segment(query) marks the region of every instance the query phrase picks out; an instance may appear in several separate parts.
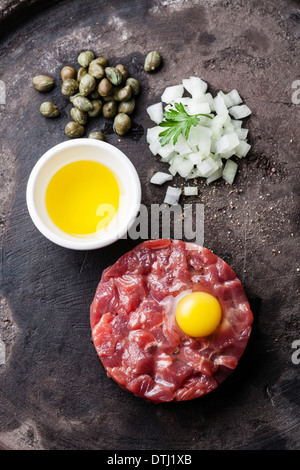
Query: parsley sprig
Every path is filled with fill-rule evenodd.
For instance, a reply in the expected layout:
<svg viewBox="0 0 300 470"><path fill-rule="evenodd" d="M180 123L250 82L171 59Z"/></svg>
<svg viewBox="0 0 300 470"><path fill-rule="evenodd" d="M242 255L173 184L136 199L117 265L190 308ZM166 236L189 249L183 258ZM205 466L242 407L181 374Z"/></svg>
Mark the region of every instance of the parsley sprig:
<svg viewBox="0 0 300 470"><path fill-rule="evenodd" d="M174 103L175 110L173 107L164 113L164 120L158 126L167 128L159 134L160 140L161 145L164 146L170 142L172 138L174 146L177 141L179 136L183 133L183 134L187 140L190 130L191 126L196 126L200 120L199 116L204 116L212 119L212 117L206 114L201 114L189 115L186 111L182 103Z"/></svg>

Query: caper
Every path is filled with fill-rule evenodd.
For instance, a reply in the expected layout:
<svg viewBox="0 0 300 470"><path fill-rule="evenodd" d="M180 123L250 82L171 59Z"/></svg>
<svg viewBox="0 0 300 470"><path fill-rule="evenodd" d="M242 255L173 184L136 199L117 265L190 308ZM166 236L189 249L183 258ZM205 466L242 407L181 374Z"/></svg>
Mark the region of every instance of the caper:
<svg viewBox="0 0 300 470"><path fill-rule="evenodd" d="M80 124L84 126L87 122L88 117L87 113L75 107L73 107L70 111L71 116L73 120Z"/></svg>
<svg viewBox="0 0 300 470"><path fill-rule="evenodd" d="M94 58L94 55L92 51L84 51L79 54L78 59L77 59L79 64L83 67L87 68Z"/></svg>
<svg viewBox="0 0 300 470"><path fill-rule="evenodd" d="M95 89L89 96L88 98L91 100L96 100L100 99L100 96L97 89Z"/></svg>
<svg viewBox="0 0 300 470"><path fill-rule="evenodd" d="M113 88L112 95L110 95L111 99L116 101L120 101L120 100L118 96L119 91L122 89L122 86L117 86Z"/></svg>
<svg viewBox="0 0 300 470"><path fill-rule="evenodd" d="M96 80L92 75L88 74L87 74L83 76L79 84L79 91L81 95L86 97L87 96L93 92L97 85Z"/></svg>
<svg viewBox="0 0 300 470"><path fill-rule="evenodd" d="M98 87L98 91L101 96L106 96L110 95L113 89L113 85L112 84L107 78L103 78L99 83Z"/></svg>
<svg viewBox="0 0 300 470"><path fill-rule="evenodd" d="M78 70L77 75L77 81L80 82L83 77L84 76L88 73L86 68L82 67Z"/></svg>
<svg viewBox="0 0 300 470"><path fill-rule="evenodd" d="M40 111L42 115L48 118L54 118L58 116L59 116L60 112L57 106L55 105L51 102L43 102L40 107Z"/></svg>
<svg viewBox="0 0 300 470"><path fill-rule="evenodd" d="M74 106L82 111L88 112L93 110L93 106L88 98L81 96L75 96L73 99L73 104Z"/></svg>
<svg viewBox="0 0 300 470"><path fill-rule="evenodd" d="M103 106L102 112L104 117L107 118L111 118L117 115L118 111L118 106L116 102L114 101L108 101L110 102L106 102Z"/></svg>
<svg viewBox="0 0 300 470"><path fill-rule="evenodd" d="M32 81L34 86L36 89L37 90L41 92L47 92L51 90L54 84L54 79L48 76L44 75L37 75L39 76L35 76Z"/></svg>
<svg viewBox="0 0 300 470"><path fill-rule="evenodd" d="M136 99L132 98L128 101L123 101L119 104L118 109L118 113L124 113L128 115L132 114L135 108L135 100Z"/></svg>
<svg viewBox="0 0 300 470"><path fill-rule="evenodd" d="M74 67L68 66L66 66L61 69L61 77L63 81L69 78L74 79L76 79L77 75L77 73Z"/></svg>
<svg viewBox="0 0 300 470"><path fill-rule="evenodd" d="M81 96L79 92L74 95L71 95L69 98L70 102L73 103L74 98L78 97L76 96Z"/></svg>
<svg viewBox="0 0 300 470"><path fill-rule="evenodd" d="M102 96L101 98L104 102L115 101L116 101L114 95L115 88L114 90L113 88L113 93L110 95L106 96ZM119 87L114 87L117 88Z"/></svg>
<svg viewBox="0 0 300 470"><path fill-rule="evenodd" d="M132 89L130 85L126 85L126 86L122 88L118 91L116 96L118 101L127 101L131 99L132 93Z"/></svg>
<svg viewBox="0 0 300 470"><path fill-rule="evenodd" d="M122 64L118 64L117 66L116 64L116 68L120 70L122 74L123 80L121 81L125 82L126 82L126 81L129 76L129 72L127 68Z"/></svg>
<svg viewBox="0 0 300 470"><path fill-rule="evenodd" d="M97 79L102 79L105 75L105 71L103 66L97 62L97 58L90 63L88 70L88 73Z"/></svg>
<svg viewBox="0 0 300 470"><path fill-rule="evenodd" d="M77 93L79 89L79 86L77 80L69 78L70 79L67 79L63 82L61 90L63 95L70 96L71 96Z"/></svg>
<svg viewBox="0 0 300 470"><path fill-rule="evenodd" d="M156 51L152 51L147 54L144 65L144 70L148 72L153 71L157 69L161 63L161 58L160 54Z"/></svg>
<svg viewBox="0 0 300 470"><path fill-rule="evenodd" d="M126 80L126 85L130 85L132 89L132 94L135 96L139 94L140 92L140 84L138 80L134 78L131 77Z"/></svg>
<svg viewBox="0 0 300 470"><path fill-rule="evenodd" d="M105 139L104 134L100 131L94 131L89 134L88 138L93 139L104 141Z"/></svg>
<svg viewBox="0 0 300 470"><path fill-rule="evenodd" d="M114 120L114 129L116 133L122 136L128 132L130 130L131 126L131 120L129 116L127 114L123 113L118 113L120 114L117 114Z"/></svg>
<svg viewBox="0 0 300 470"><path fill-rule="evenodd" d="M95 59L100 66L101 64L104 69L109 66L109 62L107 58L100 56Z"/></svg>
<svg viewBox="0 0 300 470"><path fill-rule="evenodd" d="M72 121L68 123L65 128L65 133L68 137L73 138L78 138L83 136L85 132L85 128L77 122L73 121Z"/></svg>
<svg viewBox="0 0 300 470"><path fill-rule="evenodd" d="M91 104L92 104L93 108L92 110L88 112L89 117L96 117L100 115L103 105L102 101L100 100L91 100Z"/></svg>
<svg viewBox="0 0 300 470"><path fill-rule="evenodd" d="M118 68L114 67L107 67L106 66L105 71L106 76L111 83L116 86L120 85L123 79L123 76L121 72Z"/></svg>

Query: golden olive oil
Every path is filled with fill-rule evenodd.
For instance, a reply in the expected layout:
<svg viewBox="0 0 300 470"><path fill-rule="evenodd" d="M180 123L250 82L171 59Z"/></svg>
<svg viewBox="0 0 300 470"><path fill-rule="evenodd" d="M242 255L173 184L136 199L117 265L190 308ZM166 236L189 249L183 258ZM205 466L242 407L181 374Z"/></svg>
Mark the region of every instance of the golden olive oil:
<svg viewBox="0 0 300 470"><path fill-rule="evenodd" d="M49 216L57 227L66 233L77 236L83 236L91 234L106 227L113 219L119 207L120 191L118 183L112 171L104 165L94 161L86 160L81 160L70 163L66 165L56 172L50 181L46 191L46 206Z"/></svg>

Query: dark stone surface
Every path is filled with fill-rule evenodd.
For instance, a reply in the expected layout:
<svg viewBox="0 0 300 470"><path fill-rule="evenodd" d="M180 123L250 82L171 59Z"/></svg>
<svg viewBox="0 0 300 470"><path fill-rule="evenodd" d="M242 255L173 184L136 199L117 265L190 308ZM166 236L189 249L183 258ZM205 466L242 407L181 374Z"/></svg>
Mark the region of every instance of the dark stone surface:
<svg viewBox="0 0 300 470"><path fill-rule="evenodd" d="M6 349L5 363L0 365L0 449L182 449L300 449L299 384L300 366L292 363L292 342L299 339L299 105L292 103L292 83L299 78L299 3L294 1L251 0L153 1L63 1L54 3L22 0L18 2L3 2L1 11L2 27L0 79L6 84L6 105L0 105L1 129L1 283L0 338ZM70 106L60 92L59 70L64 65L75 65L78 51L91 49L110 58L112 63L123 62L142 83L142 91L134 117L134 130L122 139L111 132L111 125L98 121L107 134L107 141L123 150L135 165L142 181L144 204L161 203L166 189L153 187L148 182L154 172L166 167L149 153L145 138L146 128L152 126L145 107L158 101L164 88L192 75L200 76L209 83L210 91L237 89L253 112L247 122L250 132L251 153L239 165L239 174L232 188L221 181L209 187L200 181L200 197L192 201L204 204L205 214L204 244L229 263L241 279L252 306L255 320L247 349L236 371L215 391L205 397L190 402L152 405L130 395L107 378L92 344L89 322L89 307L102 270L139 241L121 241L105 249L86 253L65 250L50 243L35 229L28 215L25 200L26 183L33 165L46 150L65 139L64 130ZM56 77L56 88L43 97L31 86L32 77L41 72ZM148 75L142 70L145 54L154 48L163 53L163 65L157 74ZM39 107L45 96L53 98L64 111L58 120L44 120L39 113ZM91 121L88 130L95 128Z"/></svg>

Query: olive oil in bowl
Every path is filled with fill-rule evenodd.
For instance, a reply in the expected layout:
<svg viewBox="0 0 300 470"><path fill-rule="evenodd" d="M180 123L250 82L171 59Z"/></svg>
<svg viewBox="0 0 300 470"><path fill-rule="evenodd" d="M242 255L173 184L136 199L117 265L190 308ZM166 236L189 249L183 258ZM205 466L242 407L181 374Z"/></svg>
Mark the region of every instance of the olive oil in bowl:
<svg viewBox="0 0 300 470"><path fill-rule="evenodd" d="M49 215L53 222L59 229L68 234L79 237L87 236L105 228L113 219L117 212L120 200L120 189L116 178L112 171L104 165L95 161L89 160L78 160L64 166L54 174L49 183L46 192L46 207Z"/></svg>

